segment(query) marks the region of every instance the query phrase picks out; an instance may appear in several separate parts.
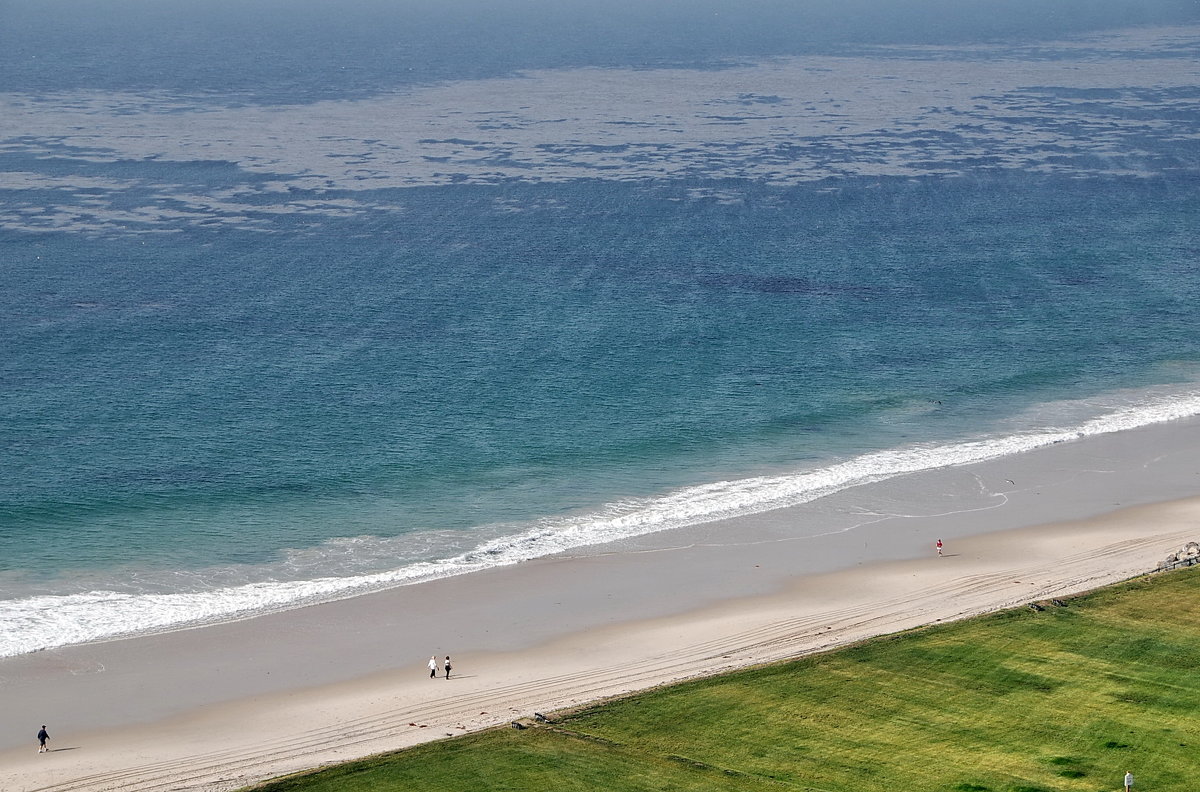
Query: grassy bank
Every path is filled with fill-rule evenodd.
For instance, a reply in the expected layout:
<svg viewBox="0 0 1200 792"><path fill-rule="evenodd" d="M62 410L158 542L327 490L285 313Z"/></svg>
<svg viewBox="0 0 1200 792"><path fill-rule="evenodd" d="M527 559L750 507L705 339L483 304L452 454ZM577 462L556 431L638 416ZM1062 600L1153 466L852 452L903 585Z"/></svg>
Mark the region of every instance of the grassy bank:
<svg viewBox="0 0 1200 792"><path fill-rule="evenodd" d="M1132 581L1038 611L1021 609L877 639L840 651L647 692L560 717L553 725L485 732L269 784L271 792L546 790L774 790L793 788L839 792L1026 792L1119 790L1125 770L1135 773L1138 790L1191 792L1197 785L1191 766L1200 738L1200 572L1191 569Z"/></svg>

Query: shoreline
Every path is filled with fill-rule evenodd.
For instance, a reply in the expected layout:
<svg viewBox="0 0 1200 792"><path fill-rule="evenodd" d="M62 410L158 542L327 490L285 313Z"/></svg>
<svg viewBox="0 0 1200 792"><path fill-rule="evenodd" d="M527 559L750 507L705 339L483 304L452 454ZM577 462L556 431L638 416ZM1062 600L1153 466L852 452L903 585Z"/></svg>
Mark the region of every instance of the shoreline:
<svg viewBox="0 0 1200 792"><path fill-rule="evenodd" d="M703 535L710 525L734 534L768 516L793 511L803 519L816 516L816 524L827 530L853 530L863 526L846 520L864 511L855 499L864 491L887 492L891 478L907 484L952 469L1009 468L1013 459L1035 456L1052 445L1092 443L1110 434L1148 432L1159 426L1200 423L1195 393L1181 402L1150 411L1160 413L1155 423L1135 423L1147 418L1144 406L1099 415L1074 427L923 445L919 443L859 454L826 466L731 479L692 486L649 498L641 507L614 519L594 515L588 521L603 529L590 539L575 534L571 516L563 524L501 536L445 558L407 563L389 557L392 568L294 579L287 573L279 580L264 566L262 580L185 592L158 591L122 596L120 583L109 593L99 580L73 593L16 596L5 613L19 626L8 635L0 634L0 660L26 653L204 627L368 595L395 588L484 573L498 567L519 565L557 556L574 556L633 548L666 549L676 536ZM717 513L721 500L762 499L757 509L742 502L733 516L704 518L693 512L694 525L672 528L639 526L640 519L657 512L658 519L696 499ZM1021 491L1012 479L1004 479L1007 489L992 476L986 487L993 500L980 499L974 510L984 512L1002 504L995 501ZM954 482L929 491L940 497L962 483ZM575 537L553 549L556 530ZM1178 498L1180 491L1166 491L1146 500ZM912 510L927 511L927 504L920 498L912 500ZM1163 409L1183 415L1172 420L1162 416ZM801 529L794 539L813 538L813 534ZM617 536L601 538L606 524ZM972 510L960 505L953 508L955 514ZM618 525L629 518L633 525Z"/></svg>
<svg viewBox="0 0 1200 792"><path fill-rule="evenodd" d="M1011 458L925 472L858 487L797 507L628 540L611 545L235 622L33 653L0 660L0 688L6 696L6 727L0 737L0 786L6 789L231 789L277 775L390 750L643 688L826 649L876 635L1078 592L1150 572L1168 554L1200 536L1200 420L1186 420L1055 445ZM456 656L456 679L430 681L424 666L430 654ZM43 722L52 734L51 755L36 755L33 735ZM934 538L946 540L946 558L933 556Z"/></svg>

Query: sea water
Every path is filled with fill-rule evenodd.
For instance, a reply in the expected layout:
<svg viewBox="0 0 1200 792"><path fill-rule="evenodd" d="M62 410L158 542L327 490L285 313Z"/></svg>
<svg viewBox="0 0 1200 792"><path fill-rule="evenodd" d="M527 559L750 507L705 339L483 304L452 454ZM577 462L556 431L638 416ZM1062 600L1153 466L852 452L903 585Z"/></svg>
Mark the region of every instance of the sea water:
<svg viewBox="0 0 1200 792"><path fill-rule="evenodd" d="M448 4L198 6L127 1L109 4L9 3L0 46L0 656L297 606L795 503L902 473L1020 453L1045 444L1199 414L1200 14L1183 4L1084 6L1061 18L1012 2L987 15L900 3L883 22L845 7L666 3L648 8Z"/></svg>

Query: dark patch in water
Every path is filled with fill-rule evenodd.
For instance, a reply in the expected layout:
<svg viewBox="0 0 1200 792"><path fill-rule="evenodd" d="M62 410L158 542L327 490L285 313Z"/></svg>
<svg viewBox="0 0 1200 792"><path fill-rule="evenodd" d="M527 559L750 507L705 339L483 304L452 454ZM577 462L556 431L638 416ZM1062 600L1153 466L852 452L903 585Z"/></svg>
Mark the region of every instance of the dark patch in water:
<svg viewBox="0 0 1200 792"><path fill-rule="evenodd" d="M754 276L732 273L704 279L705 284L714 288L748 293L808 295L823 296L848 295L864 298L880 293L878 288L857 284L846 284L818 282L805 278L793 276Z"/></svg>

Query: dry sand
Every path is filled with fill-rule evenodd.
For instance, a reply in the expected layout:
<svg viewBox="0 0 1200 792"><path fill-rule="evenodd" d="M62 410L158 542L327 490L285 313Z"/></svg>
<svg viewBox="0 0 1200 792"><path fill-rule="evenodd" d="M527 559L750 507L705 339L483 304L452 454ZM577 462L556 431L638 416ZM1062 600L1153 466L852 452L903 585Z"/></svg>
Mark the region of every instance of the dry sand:
<svg viewBox="0 0 1200 792"><path fill-rule="evenodd" d="M650 686L825 649L875 635L1088 590L1150 571L1168 554L1200 535L1200 422L1191 421L1094 438L999 461L890 480L791 509L644 538L584 552L222 625L41 652L0 661L0 790L232 789L269 777L436 739ZM455 656L455 678L430 680L425 664L431 653ZM42 722L50 728L52 753L38 755L34 735ZM946 556L934 555L933 540L946 540Z"/></svg>

